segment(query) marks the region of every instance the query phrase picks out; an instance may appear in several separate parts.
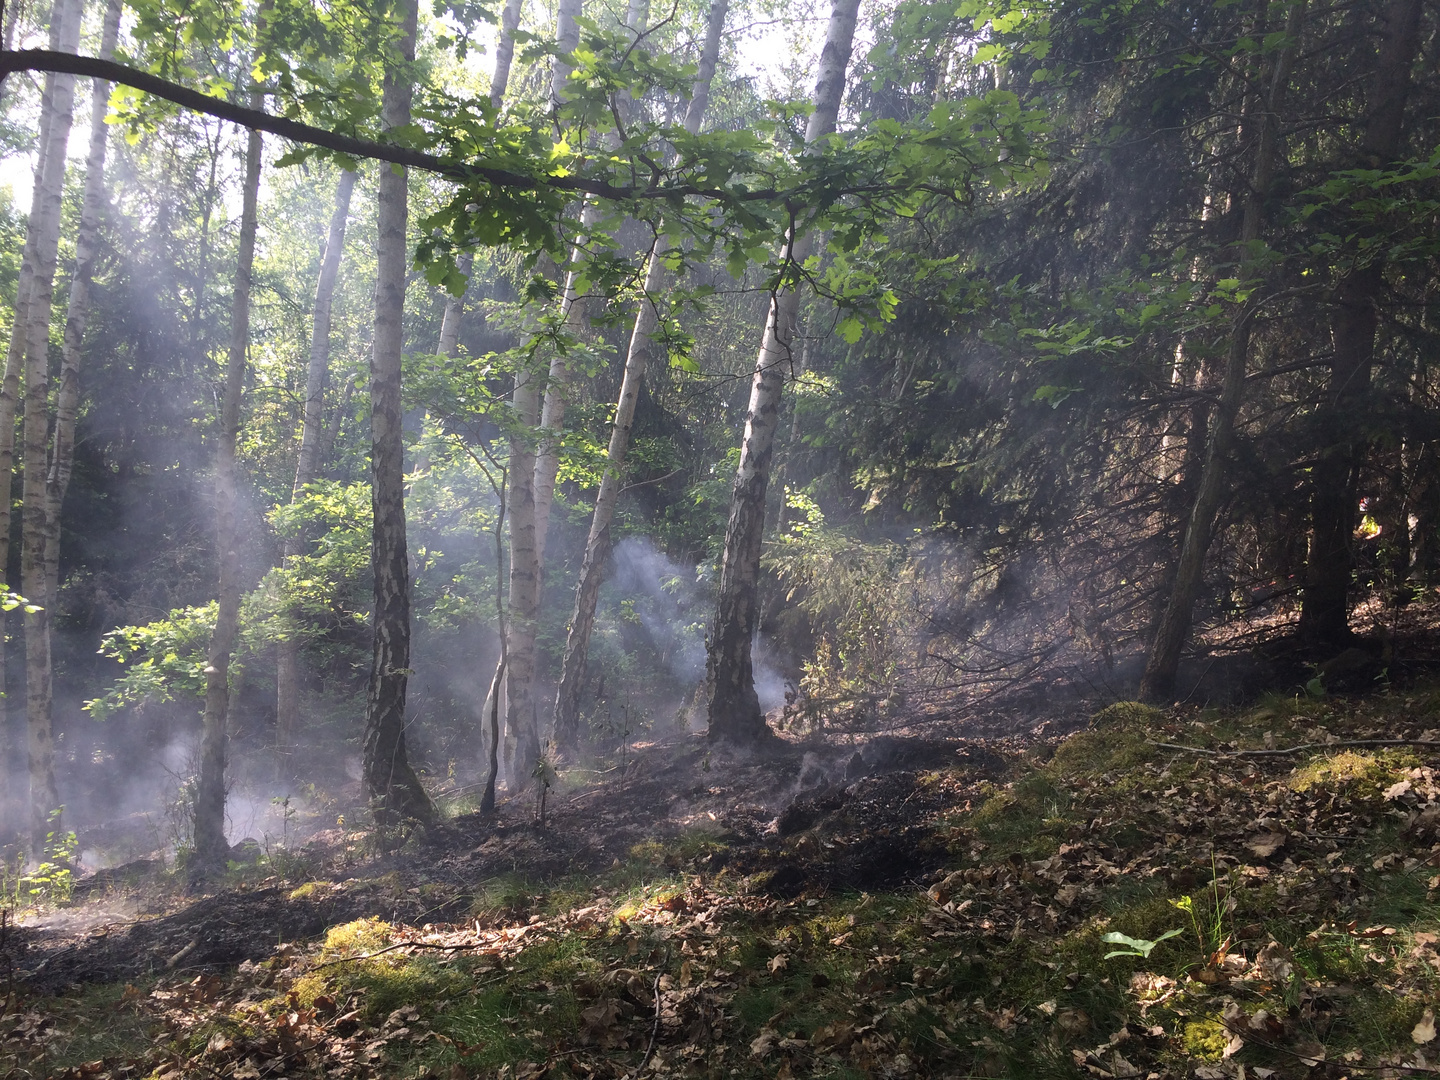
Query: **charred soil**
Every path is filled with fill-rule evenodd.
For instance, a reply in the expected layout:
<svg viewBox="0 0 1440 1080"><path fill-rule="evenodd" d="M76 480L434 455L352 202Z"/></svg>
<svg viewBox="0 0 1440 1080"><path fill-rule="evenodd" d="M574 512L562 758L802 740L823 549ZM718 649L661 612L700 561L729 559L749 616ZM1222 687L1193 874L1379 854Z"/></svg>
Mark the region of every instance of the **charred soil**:
<svg viewBox="0 0 1440 1080"><path fill-rule="evenodd" d="M496 817L458 815L424 836L391 837L360 851L342 835L321 836L301 858L235 870L235 880L204 896L182 895L164 876L111 873L81 901L14 929L5 943L17 981L6 1012L2 1063L13 1077L364 1076L454 1077L829 1076L1281 1077L1413 1074L1430 1070L1439 972L1440 688L1420 686L1365 698L1274 696L1244 710L1156 710L1130 703L1019 738L818 740L747 757L693 740L639 747L625 766L552 792L544 825L518 800Z"/></svg>

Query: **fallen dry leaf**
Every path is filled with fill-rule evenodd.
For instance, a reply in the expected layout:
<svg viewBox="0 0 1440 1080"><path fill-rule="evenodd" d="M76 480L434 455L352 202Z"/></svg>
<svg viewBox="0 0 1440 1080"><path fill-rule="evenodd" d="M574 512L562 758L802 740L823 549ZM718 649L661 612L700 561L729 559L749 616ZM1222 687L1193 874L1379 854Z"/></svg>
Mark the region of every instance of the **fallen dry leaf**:
<svg viewBox="0 0 1440 1080"><path fill-rule="evenodd" d="M1271 856L1287 844L1288 836L1285 832L1267 831L1256 835L1244 843L1244 847L1260 858L1266 858Z"/></svg>
<svg viewBox="0 0 1440 1080"><path fill-rule="evenodd" d="M1279 943L1272 940L1262 948L1254 963L1255 974L1264 980L1276 983L1288 982L1293 975L1294 969L1290 951Z"/></svg>

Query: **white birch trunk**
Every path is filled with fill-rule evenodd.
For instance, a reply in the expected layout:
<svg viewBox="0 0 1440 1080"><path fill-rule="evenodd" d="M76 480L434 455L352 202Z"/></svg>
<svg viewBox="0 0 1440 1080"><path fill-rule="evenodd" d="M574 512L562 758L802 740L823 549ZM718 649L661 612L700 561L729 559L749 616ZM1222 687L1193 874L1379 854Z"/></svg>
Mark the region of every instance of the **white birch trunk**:
<svg viewBox="0 0 1440 1080"><path fill-rule="evenodd" d="M800 296L797 288L779 288L772 299L754 373L745 430L726 531L715 618L708 647L706 687L710 738L755 743L768 733L754 686L751 651L758 615L758 583L765 505L785 370L792 358L791 345ZM835 0L819 65L814 108L806 129L806 144L811 146L835 130L842 98L860 0ZM793 230L781 254L786 263L803 263L811 251L811 234L794 235Z"/></svg>
<svg viewBox="0 0 1440 1080"><path fill-rule="evenodd" d="M446 357L454 357L457 352L460 324L464 311L464 302L473 265L473 253L466 252L457 259L457 268L466 280L466 290L458 296L447 295L437 347L437 354Z"/></svg>
<svg viewBox="0 0 1440 1080"><path fill-rule="evenodd" d="M496 62L490 92L490 102L498 112L507 92L512 68L515 45L515 35L520 23L523 0L507 0L501 15L500 32L496 49Z"/></svg>
<svg viewBox="0 0 1440 1080"><path fill-rule="evenodd" d="M511 437L509 469L510 556L508 639L506 644L504 766L508 785L513 793L523 787L539 751L533 685L536 662L536 620L538 615L540 571L536 540L534 493L534 449L531 437L539 418L540 401L538 372L518 372L512 404L517 432Z"/></svg>
<svg viewBox="0 0 1440 1080"><path fill-rule="evenodd" d="M537 556L543 574L549 523L559 462L559 453L572 375L569 358L557 350L550 363L540 422L541 433L535 464L535 505ZM560 312L565 332L573 337L586 331L589 323L585 297L579 295L577 285L588 239L602 215L601 206L593 200L588 200L582 210L580 234L570 252L569 267L561 296ZM625 28L638 37L643 32L649 9L649 0L629 0ZM629 102L628 96L620 100L620 112L625 115ZM612 135L612 145L618 143L618 132Z"/></svg>
<svg viewBox="0 0 1440 1080"><path fill-rule="evenodd" d="M378 813L389 819L431 820L435 811L408 759L404 727L410 656L410 585L405 523L401 375L404 339L403 308L410 255L407 242L407 175L404 169L383 165L379 171L379 194L375 320L371 369L372 484L374 600L373 649L361 765L368 793ZM382 100L382 128L389 130L410 123L413 94L409 68L414 59L418 16L416 0L405 0L401 13L401 65L386 65Z"/></svg>
<svg viewBox="0 0 1440 1080"><path fill-rule="evenodd" d="M75 77L51 74L45 78L49 117L42 156L43 168L37 173L29 224L33 231L32 268L23 323L18 317L14 333L22 338L24 376L23 433L25 457L23 477L21 588L39 608L25 615L26 689L32 852L43 857L47 833L60 826L50 816L61 806L56 784L48 680L42 676L49 668L49 649L46 565L44 547L46 532L50 321L56 272L66 156L73 115ZM81 0L58 0L52 15L52 34L63 52L77 52L83 6Z"/></svg>
<svg viewBox="0 0 1440 1080"><path fill-rule="evenodd" d="M598 595L608 563L611 547L610 527L619 495L624 464L629 448L636 404L654 345L653 334L658 321L658 298L665 282L664 254L668 246L665 234L658 235L647 264L643 297L639 305L629 345L607 453L607 459L584 552L554 708L554 726L558 744L568 748L575 744L578 732L580 695L585 681L589 638L592 631ZM685 130L693 136L699 132L707 105L729 0L713 0L696 78L684 121Z"/></svg>
<svg viewBox="0 0 1440 1080"><path fill-rule="evenodd" d="M553 62L550 92L552 108L557 108L566 97L565 88L573 69L570 58L579 42L579 29L577 21L583 10L583 0L558 0L555 41L560 54Z"/></svg>
<svg viewBox="0 0 1440 1080"><path fill-rule="evenodd" d="M541 567L537 542L535 475L536 454L534 437L541 418L540 373L524 369L517 372L512 404L517 429L510 438L509 491L511 558L509 590L510 614L506 631L504 692L505 705L504 772L512 794L525 785L540 749L533 682L536 668L536 638L539 610ZM550 88L552 109L563 101L566 83L573 68L569 58L579 41L578 20L584 0L559 0L555 40L560 53L553 62ZM542 254L541 266L553 271L553 264Z"/></svg>

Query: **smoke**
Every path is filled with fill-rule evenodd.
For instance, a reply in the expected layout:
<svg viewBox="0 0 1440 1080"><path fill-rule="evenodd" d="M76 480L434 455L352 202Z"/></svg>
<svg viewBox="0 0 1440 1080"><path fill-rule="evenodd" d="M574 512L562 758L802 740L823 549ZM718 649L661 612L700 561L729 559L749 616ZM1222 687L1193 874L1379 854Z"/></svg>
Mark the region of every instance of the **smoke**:
<svg viewBox="0 0 1440 1080"><path fill-rule="evenodd" d="M704 677L706 664L705 636L713 600L698 585L695 572L668 558L646 537L626 537L615 546L613 557L615 572L612 585L630 608L652 641L666 670L681 686L693 686ZM757 633L752 649L755 686L764 712L780 706L784 702L785 679L770 659L769 644Z"/></svg>
<svg viewBox="0 0 1440 1080"><path fill-rule="evenodd" d="M690 573L655 548L647 538L627 537L615 546L613 558L615 566L613 586L632 607L634 615L644 627L659 652L663 665L676 680L684 684L693 684L704 676L706 658L704 635L707 606Z"/></svg>

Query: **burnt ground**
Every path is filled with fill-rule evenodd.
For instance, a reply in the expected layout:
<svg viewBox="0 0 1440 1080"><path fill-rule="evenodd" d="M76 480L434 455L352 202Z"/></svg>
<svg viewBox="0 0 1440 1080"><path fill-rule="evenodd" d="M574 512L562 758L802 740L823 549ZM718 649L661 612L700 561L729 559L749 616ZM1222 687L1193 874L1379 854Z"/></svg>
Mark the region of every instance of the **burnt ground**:
<svg viewBox="0 0 1440 1080"><path fill-rule="evenodd" d="M369 915L412 925L454 923L473 917L479 891L494 878L518 879L539 890L568 877L604 871L651 845L665 868L736 880L776 898L892 889L918 884L949 860L947 814L965 806L979 783L999 778L1024 747L1024 739L930 739L879 736L857 745L779 742L765 753L737 754L716 749L698 736L642 747L622 774L551 796L544 825L534 819L533 799L503 803L495 817L472 813L444 822L391 853L358 858L331 830L295 857L293 880L243 880L201 895L187 894L152 861L134 864L80 879L74 905L38 924L15 927L8 945L19 983L32 992L56 993L87 983L125 982L149 975L212 971L271 956L278 943L312 939L334 925ZM294 891L296 880L320 881L326 887Z"/></svg>
<svg viewBox="0 0 1440 1080"><path fill-rule="evenodd" d="M415 1080L622 1080L679 1075L735 1080L838 1076L933 1080L970 1076L1314 1080L1435 1074L1440 958L1440 682L1427 681L1361 696L1277 693L1243 710L1122 705L1013 736L874 737L861 744L780 742L766 753L737 757L690 738L640 748L627 765L554 792L544 825L518 800L492 818L466 814L384 853L350 832L317 836L306 850L238 869L209 895L183 895L179 879L151 866L122 867L82 882L81 901L0 941L19 978L0 1025L2 1075L79 1080L411 1077Z"/></svg>
<svg viewBox="0 0 1440 1080"><path fill-rule="evenodd" d="M1130 683L1123 664L1107 677L1014 684L987 705L973 701L959 714L917 705L889 734L834 734L818 739L777 739L763 754L726 751L694 735L637 747L624 769L552 792L544 825L536 821L531 797L503 803L495 815L468 814L448 820L387 854L361 850L339 829L319 834L273 878L245 872L205 895L188 892L155 861L142 860L79 880L73 906L39 923L12 928L5 946L21 984L40 993L167 972L210 971L269 956L278 942L310 940L335 924L370 915L415 925L469 919L486 883L505 876L540 888L575 875L593 874L628 860L646 843L690 850L683 858L668 850L663 868L734 878L775 898L887 890L918 884L952 858L950 816L967 811L980 783L999 780L1021 756L1045 756L1061 738L1085 726L1096 701L1123 699ZM1205 662L1181 673L1191 708L1282 686L1293 690L1318 669L1300 660L1288 631L1294 612L1264 607L1210 645ZM1335 689L1371 689L1378 675L1399 684L1426 680L1440 669L1440 609L1428 604L1397 610L1373 604L1364 609L1367 635L1335 661L1351 660L1350 668L1323 673ZM295 896L295 881L321 881L329 886Z"/></svg>

